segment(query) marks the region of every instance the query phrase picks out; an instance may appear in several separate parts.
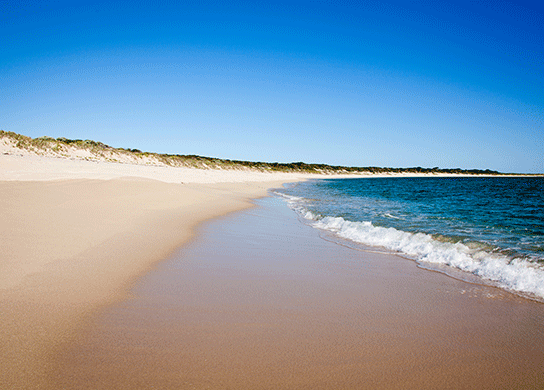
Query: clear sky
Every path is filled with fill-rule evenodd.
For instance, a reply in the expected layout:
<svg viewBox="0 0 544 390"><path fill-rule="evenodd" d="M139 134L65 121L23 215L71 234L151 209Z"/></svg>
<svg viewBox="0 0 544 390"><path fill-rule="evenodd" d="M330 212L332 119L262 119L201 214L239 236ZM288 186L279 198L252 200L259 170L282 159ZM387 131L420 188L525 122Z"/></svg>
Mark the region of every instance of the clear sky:
<svg viewBox="0 0 544 390"><path fill-rule="evenodd" d="M494 169L505 172L544 172L544 5L540 2L473 1L469 2L421 1L413 2L349 1L281 2L103 1L81 2L0 0L0 129L35 137L44 136L97 140L113 146L165 153L191 154L240 160L321 163L351 166L425 167Z"/></svg>

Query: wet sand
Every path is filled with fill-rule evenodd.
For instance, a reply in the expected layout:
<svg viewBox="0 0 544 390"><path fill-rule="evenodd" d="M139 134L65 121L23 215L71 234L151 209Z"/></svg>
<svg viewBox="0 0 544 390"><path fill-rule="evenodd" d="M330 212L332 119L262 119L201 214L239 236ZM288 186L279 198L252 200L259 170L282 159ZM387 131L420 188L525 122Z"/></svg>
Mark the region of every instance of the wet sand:
<svg viewBox="0 0 544 390"><path fill-rule="evenodd" d="M92 389L390 389L540 389L544 387L544 305L516 296L495 288L466 283L441 274L417 268L415 263L395 256L363 252L341 246L323 239L318 231L302 224L280 199L266 198L258 201L259 206L205 223L199 230L198 236L134 285L131 298L107 307L73 338L66 340L50 358L46 372L49 388Z"/></svg>
<svg viewBox="0 0 544 390"><path fill-rule="evenodd" d="M278 185L278 182L258 182L191 184L174 184L138 178L112 180L6 181L0 183L0 389L40 389L46 387L46 374L50 369L51 356L55 356L59 344L73 339L83 323L95 315L96 310L124 298L132 283L194 236L194 228L205 220L253 206L250 199L265 195L268 187ZM60 388L53 382L50 388Z"/></svg>

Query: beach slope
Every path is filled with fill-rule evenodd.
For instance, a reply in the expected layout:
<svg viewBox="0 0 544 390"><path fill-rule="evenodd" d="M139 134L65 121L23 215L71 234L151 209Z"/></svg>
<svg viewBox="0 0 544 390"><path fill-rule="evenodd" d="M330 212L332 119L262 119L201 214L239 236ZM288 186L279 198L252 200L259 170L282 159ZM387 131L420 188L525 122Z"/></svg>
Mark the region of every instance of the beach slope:
<svg viewBox="0 0 544 390"><path fill-rule="evenodd" d="M2 313L0 320L0 388L42 388L44 375L48 368L48 362L59 344L75 337L80 325L101 307L124 298L132 282L192 237L195 227L202 221L252 206L251 199L266 195L267 188L279 186L282 182L300 180L300 175L234 171L219 172L211 170L141 166L32 156L0 155L0 234L2 238L0 256L0 305Z"/></svg>

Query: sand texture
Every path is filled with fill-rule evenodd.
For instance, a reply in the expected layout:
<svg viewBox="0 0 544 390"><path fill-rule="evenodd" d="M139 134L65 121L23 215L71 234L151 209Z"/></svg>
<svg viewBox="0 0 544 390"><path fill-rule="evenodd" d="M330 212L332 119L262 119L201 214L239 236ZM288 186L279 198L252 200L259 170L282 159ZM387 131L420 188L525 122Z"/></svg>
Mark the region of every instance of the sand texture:
<svg viewBox="0 0 544 390"><path fill-rule="evenodd" d="M140 280L133 288L133 297L110 307L94 320L75 342L65 344L53 361L48 374L51 384L73 389L341 389L541 389L544 385L544 352L541 347L544 343L544 305L524 299L492 287L465 283L442 274L419 269L414 262L396 256L358 251L323 239L318 231L300 223L293 212L278 199L267 198L258 202L261 206L208 222L200 229L197 237Z"/></svg>
<svg viewBox="0 0 544 390"><path fill-rule="evenodd" d="M0 263L0 304L2 315L0 319L0 388L20 389L41 388L50 358L60 342L72 338L82 322L100 307L123 298L132 281L193 236L195 226L207 219L251 206L251 199L265 195L269 187L279 186L282 182L300 179L300 175L243 172L239 171L223 172L184 168L151 167L32 156L0 155L0 234L1 240Z"/></svg>

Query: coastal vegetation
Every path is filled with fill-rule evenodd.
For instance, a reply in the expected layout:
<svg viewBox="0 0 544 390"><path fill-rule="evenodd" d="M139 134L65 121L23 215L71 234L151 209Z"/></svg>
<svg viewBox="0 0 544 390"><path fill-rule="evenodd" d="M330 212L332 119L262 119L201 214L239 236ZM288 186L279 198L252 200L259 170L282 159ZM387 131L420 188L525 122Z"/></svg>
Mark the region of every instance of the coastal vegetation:
<svg viewBox="0 0 544 390"><path fill-rule="evenodd" d="M165 154L149 152L143 152L138 149L115 148L100 142L89 140L44 137L34 138L8 131L0 130L0 141L5 144L30 153L54 157L75 158L92 161L102 161L178 167L191 167L205 169L225 169L271 171L292 172L321 173L327 174L366 173L382 174L388 173L441 174L502 175L499 171L476 169L446 168L435 167L431 168L417 167L402 168L380 167L351 167L299 162L286 163L272 162L257 162L223 159L193 155Z"/></svg>

